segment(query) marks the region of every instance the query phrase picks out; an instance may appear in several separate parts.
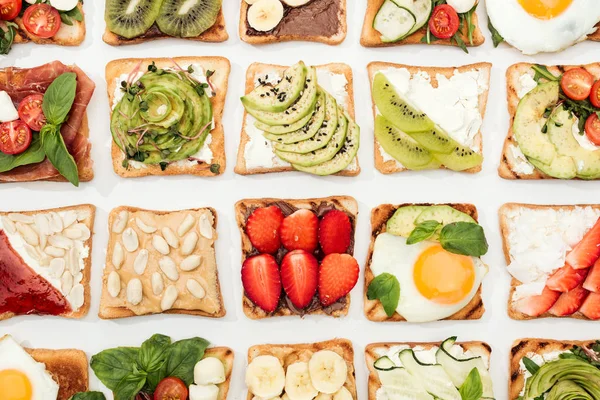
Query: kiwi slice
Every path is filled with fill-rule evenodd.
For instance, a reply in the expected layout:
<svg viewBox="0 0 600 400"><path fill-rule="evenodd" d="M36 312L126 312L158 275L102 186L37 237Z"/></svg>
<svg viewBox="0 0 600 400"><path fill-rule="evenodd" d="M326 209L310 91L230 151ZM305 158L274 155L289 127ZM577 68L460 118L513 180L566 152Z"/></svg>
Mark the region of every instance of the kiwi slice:
<svg viewBox="0 0 600 400"><path fill-rule="evenodd" d="M161 5L161 0L106 0L105 18L108 30L124 38L131 39L140 36L149 30L157 19Z"/></svg>
<svg viewBox="0 0 600 400"><path fill-rule="evenodd" d="M163 0L159 15L156 22L161 32L170 36L186 38L198 36L215 24L220 8L221 10L222 0Z"/></svg>

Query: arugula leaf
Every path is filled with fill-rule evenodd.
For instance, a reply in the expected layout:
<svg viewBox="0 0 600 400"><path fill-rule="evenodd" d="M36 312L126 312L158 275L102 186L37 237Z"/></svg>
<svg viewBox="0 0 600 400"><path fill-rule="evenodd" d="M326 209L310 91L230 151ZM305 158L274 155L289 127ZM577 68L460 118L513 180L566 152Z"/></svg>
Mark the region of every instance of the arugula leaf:
<svg viewBox="0 0 600 400"><path fill-rule="evenodd" d="M473 368L459 389L459 391L462 400L479 400L483 394L483 387L481 379L479 372L477 368Z"/></svg>
<svg viewBox="0 0 600 400"><path fill-rule="evenodd" d="M504 42L504 38L500 34L495 28L492 23L488 18L488 28L492 36L493 44L496 49L502 42Z"/></svg>
<svg viewBox="0 0 600 400"><path fill-rule="evenodd" d="M174 376L183 380L187 387L194 382L194 365L203 358L205 350L210 343L204 339L195 336L195 338L185 339L172 343L167 351L167 357L162 369L163 377L170 376Z"/></svg>
<svg viewBox="0 0 600 400"><path fill-rule="evenodd" d="M77 84L76 75L73 71L68 73L64 73L55 79L48 87L44 95L42 106L43 112L48 124L58 126L65 122L73 104L75 97Z"/></svg>
<svg viewBox="0 0 600 400"><path fill-rule="evenodd" d="M475 12L478 5L478 4L477 0L470 10L463 14L467 25L467 36L469 40L470 45L473 46L473 32L474 32L476 28L475 24L473 24L472 19L472 17Z"/></svg>
<svg viewBox="0 0 600 400"><path fill-rule="evenodd" d="M90 361L90 365L95 374L102 383L109 389L114 391L122 380L130 374L134 372L140 349L131 347L117 347L119 348L107 349L93 356Z"/></svg>
<svg viewBox="0 0 600 400"><path fill-rule="evenodd" d="M440 243L443 248L448 251L456 254L470 256L479 257L487 253L488 249L488 244L483 229L479 224L470 222L456 222L445 225L440 232Z"/></svg>
<svg viewBox="0 0 600 400"><path fill-rule="evenodd" d="M12 46L18 27L18 25L13 22L5 22L6 30L0 27L0 54L8 54Z"/></svg>
<svg viewBox="0 0 600 400"><path fill-rule="evenodd" d="M45 125L40 133L42 140L43 149L46 155L52 164L58 171L65 178L76 187L79 186L79 177L77 164L72 156L67 149L62 135L56 126L52 125Z"/></svg>
<svg viewBox="0 0 600 400"><path fill-rule="evenodd" d="M0 173L8 171L20 166L38 163L42 162L45 159L46 155L42 146L41 137L39 134L33 134L31 144L24 152L17 155L9 155L0 152Z"/></svg>
<svg viewBox="0 0 600 400"><path fill-rule="evenodd" d="M535 375L540 368L536 363L527 357L523 357L522 361L527 370L528 371L533 375Z"/></svg>
<svg viewBox="0 0 600 400"><path fill-rule="evenodd" d="M101 392L93 391L89 391L91 392L82 392L74 394L69 400L106 400L106 399L105 395Z"/></svg>
<svg viewBox="0 0 600 400"><path fill-rule="evenodd" d="M421 223L416 226L409 236L406 242L409 245L415 244L422 241L427 239L434 235L434 233L443 225L437 221L432 220L428 220Z"/></svg>
<svg viewBox="0 0 600 400"><path fill-rule="evenodd" d="M388 273L382 273L373 279L368 288L367 293L367 298L370 300L374 300L378 299L381 302L388 317L392 316L397 308L400 296L400 286L396 277Z"/></svg>
<svg viewBox="0 0 600 400"><path fill-rule="evenodd" d="M531 68L535 71L534 80L539 84L541 79L544 79L548 81L556 81L560 80L561 76L556 76L550 72L546 66L536 64Z"/></svg>

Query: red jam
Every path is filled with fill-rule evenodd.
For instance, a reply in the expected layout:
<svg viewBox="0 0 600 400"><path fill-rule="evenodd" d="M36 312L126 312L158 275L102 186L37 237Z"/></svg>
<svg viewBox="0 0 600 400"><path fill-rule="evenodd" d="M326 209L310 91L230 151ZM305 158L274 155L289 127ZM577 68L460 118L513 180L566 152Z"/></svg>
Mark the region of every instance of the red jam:
<svg viewBox="0 0 600 400"><path fill-rule="evenodd" d="M62 293L43 278L37 274L29 267L12 247L4 231L0 230L0 314L8 312L19 315L26 314L43 314L58 315L71 311L70 305Z"/></svg>

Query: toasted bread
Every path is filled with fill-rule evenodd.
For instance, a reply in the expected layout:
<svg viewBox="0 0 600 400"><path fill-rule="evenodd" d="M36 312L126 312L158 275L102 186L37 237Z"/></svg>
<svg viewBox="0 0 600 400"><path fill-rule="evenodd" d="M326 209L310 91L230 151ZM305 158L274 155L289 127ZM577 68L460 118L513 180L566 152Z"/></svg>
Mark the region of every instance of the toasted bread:
<svg viewBox="0 0 600 400"><path fill-rule="evenodd" d="M22 16L17 17L14 22L18 25L18 29L14 39L14 43L22 43L33 42L37 44L54 44L62 46L78 46L84 41L86 34L85 16L82 2L80 2L77 7L83 16L82 21L77 21L71 18L72 25L62 24L56 35L50 38L42 38L27 31L24 24Z"/></svg>
<svg viewBox="0 0 600 400"><path fill-rule="evenodd" d="M513 124L518 105L520 101L518 94L522 87L519 78L523 75L528 73L533 75L532 66L535 64L525 63L518 63L509 67L506 73L508 109L510 117L510 127L504 143L502 155L498 171L501 178L508 179L522 179L527 180L550 179L556 179L534 168L532 173L528 174L520 172L516 172L517 159L513 156L511 149L512 145L518 147L513 130ZM581 66L577 65L565 66L548 66L549 71L556 75L561 74L567 69L582 67L592 74L596 79L600 79L600 63L593 63ZM597 39L600 40L600 35Z"/></svg>
<svg viewBox="0 0 600 400"><path fill-rule="evenodd" d="M247 199L238 201L235 206L236 221L241 235L242 263L246 260L247 256L252 253L254 249L246 232L245 228L248 215L255 209L261 207L265 207L282 202L292 206L294 208L317 209L325 205L329 205L348 214L352 223L353 231L352 242L349 252L352 256L354 248L354 236L356 228L356 221L358 213L358 204L354 198L346 196L334 196L325 198L296 200L289 200L268 198L256 199ZM286 302L282 302L274 313L268 314L250 300L244 291L243 296L243 309L246 316L251 319L260 319L278 316L290 316L296 314L289 307ZM334 317L338 317L347 315L350 304L350 293L343 298L342 308L333 308L327 313L322 307L312 310L307 310L304 314L315 315L330 315Z"/></svg>
<svg viewBox="0 0 600 400"><path fill-rule="evenodd" d="M389 63L383 62L370 62L367 67L371 88L375 76L378 71L384 70L390 68L405 68L413 75L419 72L424 72L430 77L432 86L437 88L438 84L437 75L440 74L449 78L457 71L463 73L468 71L477 70L485 72L486 77L485 80L488 87L484 92L479 95L479 110L483 121L487 104L489 89L489 83L492 64L488 63L479 63L455 67L423 67ZM375 166L382 174L389 174L408 170L395 160L384 160L379 143L374 135L374 145ZM475 145L478 149L478 153L483 154L482 134L480 130L475 137ZM482 168L481 165L468 169L462 172L474 173L480 172ZM376 106L372 96L372 106L374 119L377 114Z"/></svg>
<svg viewBox="0 0 600 400"><path fill-rule="evenodd" d="M205 357L215 357L219 359L224 364L225 368L225 380L223 383L216 385L219 387L219 391L218 400L226 400L231 382L231 378L234 364L234 351L227 347L215 347L211 348L208 348L205 353Z"/></svg>
<svg viewBox="0 0 600 400"><path fill-rule="evenodd" d="M89 248L89 255L84 261L84 269L81 271L82 275L82 279L80 283L84 286L84 304L76 311L72 311L64 314L60 314L61 317L78 319L84 317L88 312L90 307L91 301L90 281L91 277L92 248L96 207L90 204L77 205L50 209L27 211L20 211L0 212L0 217L15 213L27 215L33 215L41 213L68 211L73 210L79 212L88 212L88 217L78 222L85 224L90 231L91 235L84 243L85 247ZM14 317L17 314L10 312L0 313L0 321Z"/></svg>
<svg viewBox="0 0 600 400"><path fill-rule="evenodd" d="M593 33L589 35L588 34L587 40L594 41L600 41L600 21L596 26L596 31Z"/></svg>
<svg viewBox="0 0 600 400"><path fill-rule="evenodd" d="M308 362L313 353L323 350L329 350L335 352L342 357L346 361L348 370L346 381L344 385L352 395L354 400L357 400L357 395L354 364L354 352L352 342L346 339L334 339L329 341L307 344L292 344L288 345L282 344L268 344L252 346L248 351L248 363L252 362L253 359L262 355L270 355L279 359L285 370L290 365L296 362ZM249 392L246 400L253 400L253 395Z"/></svg>
<svg viewBox="0 0 600 400"><path fill-rule="evenodd" d="M179 57L172 59L166 58L122 59L109 62L106 67L106 76L109 105L113 104L115 91L117 87L117 81L121 75L130 73L139 63L144 68L153 60L158 68L172 68L175 62L181 66L192 64L200 64L205 70L215 70L210 79L215 88L216 95L210 98L213 109L214 127L205 141L211 140L209 146L213 156L211 164L219 164L217 175L210 171L210 164L191 162L187 165L170 165L163 171L159 165L145 165L145 168L123 167L124 154L111 139L111 153L114 172L123 177L139 177L151 175L165 176L170 175L182 175L186 174L200 176L215 176L223 173L226 167L226 160L224 146L224 130L222 122L224 107L228 86L228 79L230 71L230 63L228 59L221 57Z"/></svg>
<svg viewBox="0 0 600 400"><path fill-rule="evenodd" d="M242 127L240 143L238 148L237 161L234 171L238 174L243 175L262 174L267 173L296 171L291 165L280 160L280 165L268 168L262 167L248 168L246 165L246 146L250 141L250 137L247 131L247 127L246 116L249 114L244 110L244 118ZM351 118L355 118L353 83L353 77L351 68L348 65L339 63L334 63L316 66L317 70L321 70L328 71L335 74L343 74L347 82L346 89L347 97L347 103L342 106L348 113ZM277 65L257 63L253 63L249 67L246 74L246 80L245 93L248 93L255 89L255 81L257 76L263 75L273 71L280 72L284 71L288 67ZM360 172L360 168L357 155L347 168L334 175L340 176L357 176ZM274 153L272 157L276 157Z"/></svg>
<svg viewBox="0 0 600 400"><path fill-rule="evenodd" d="M396 312L389 318L386 314L382 304L379 300L369 300L367 297L367 292L369 285L374 278L374 275L371 269L372 258L376 239L379 234L386 232L386 223L393 215L398 208L412 204L405 203L398 205L384 204L373 209L371 213L371 240L368 253L365 270L364 299L364 312L368 320L379 322L395 322L406 321L401 315ZM481 285L467 306L443 320L473 320L480 319L485 311L481 295ZM470 216L477 221L478 215L476 207L471 204L445 204ZM434 204L413 204L420 205L429 206Z"/></svg>
<svg viewBox="0 0 600 400"><path fill-rule="evenodd" d="M409 44L423 44L422 40L427 34L427 24L412 34L405 38L396 42L382 42L381 35L373 26L376 15L385 0L367 0L367 6L360 41L361 45L365 47L382 47L395 46ZM475 27L472 33L472 45L467 34L467 21L465 20L462 30L461 38L467 46L479 46L483 44L485 39L480 28L477 13L473 13L472 18L472 23ZM454 46L458 46L456 42L451 39L439 39L431 42L431 44L437 45Z"/></svg>

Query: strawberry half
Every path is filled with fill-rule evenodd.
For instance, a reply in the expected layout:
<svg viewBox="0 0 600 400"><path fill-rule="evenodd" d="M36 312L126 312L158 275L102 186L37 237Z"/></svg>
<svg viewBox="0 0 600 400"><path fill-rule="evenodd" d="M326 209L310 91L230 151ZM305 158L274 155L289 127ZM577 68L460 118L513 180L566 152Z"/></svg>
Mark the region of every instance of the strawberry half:
<svg viewBox="0 0 600 400"><path fill-rule="evenodd" d="M268 206L270 207L256 208L248 218L246 224L246 231L252 244L259 252L271 254L275 253L281 247L280 235L280 227L284 217L282 211L276 206Z"/></svg>
<svg viewBox="0 0 600 400"><path fill-rule="evenodd" d="M278 266L274 257L267 254L263 254L247 258L241 269L243 287L249 299L266 312L271 312L275 311L278 305L281 294L282 285Z"/></svg>
<svg viewBox="0 0 600 400"><path fill-rule="evenodd" d="M307 209L300 209L285 218L282 223L280 231L281 241L284 247L289 250L304 250L312 253L317 247L317 242L318 218L313 212Z"/></svg>
<svg viewBox="0 0 600 400"><path fill-rule="evenodd" d="M562 292L567 292L576 288L585 280L588 273L588 269L573 269L570 265L565 265L552 274L545 284L551 290Z"/></svg>
<svg viewBox="0 0 600 400"><path fill-rule="evenodd" d="M589 271L589 273L583 285L584 288L592 292L600 293L600 258Z"/></svg>
<svg viewBox="0 0 600 400"><path fill-rule="evenodd" d="M545 286L542 294L528 297L515 301L514 308L519 312L532 317L536 317L541 315L548 311L557 301L561 294L560 292L554 291Z"/></svg>
<svg viewBox="0 0 600 400"><path fill-rule="evenodd" d="M318 262L312 254L302 250L296 250L287 253L282 262L281 267L281 276L283 287L288 297L294 306L300 309L307 307L311 302L317 290L318 276Z"/></svg>
<svg viewBox="0 0 600 400"><path fill-rule="evenodd" d="M345 253L350 245L352 232L352 226L349 218L347 214L341 211L335 209L326 213L322 218L319 224L318 238L322 249L325 254L340 253Z"/></svg>
<svg viewBox="0 0 600 400"><path fill-rule="evenodd" d="M583 315L592 320L596 320L600 319L600 294L596 293L590 293L579 310Z"/></svg>
<svg viewBox="0 0 600 400"><path fill-rule="evenodd" d="M334 303L341 298L347 295L354 287L358 281L359 271L359 266L356 260L351 255L345 254L330 254L325 257L321 263L319 275L319 296L321 304L326 307Z"/></svg>
<svg viewBox="0 0 600 400"><path fill-rule="evenodd" d="M583 238L567 256L566 261L569 265L575 269L582 269L591 267L600 257L600 217L595 225L587 232Z"/></svg>
<svg viewBox="0 0 600 400"><path fill-rule="evenodd" d="M589 294L589 292L581 286L579 286L574 289L570 291L562 293L554 305L549 309L549 313L556 316L568 316L573 314L580 309L580 308Z"/></svg>

